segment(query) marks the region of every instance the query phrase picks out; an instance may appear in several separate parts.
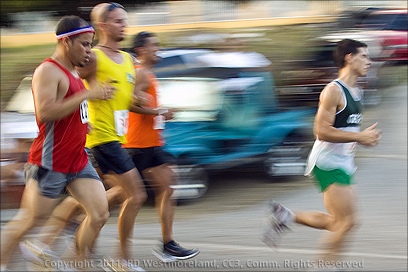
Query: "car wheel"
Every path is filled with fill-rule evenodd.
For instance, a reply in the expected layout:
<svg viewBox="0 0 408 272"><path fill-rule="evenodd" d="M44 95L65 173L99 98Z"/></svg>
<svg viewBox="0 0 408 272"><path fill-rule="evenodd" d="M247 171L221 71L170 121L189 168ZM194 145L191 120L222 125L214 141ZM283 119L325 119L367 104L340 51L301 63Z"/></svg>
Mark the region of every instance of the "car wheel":
<svg viewBox="0 0 408 272"><path fill-rule="evenodd" d="M173 169L178 177L178 184L173 186L174 191L173 194L173 198L179 200L184 200L195 199L203 197L207 191L209 183L209 180L207 172L203 167L197 165L191 164L180 164Z"/></svg>
<svg viewBox="0 0 408 272"><path fill-rule="evenodd" d="M303 175L305 170L307 158L313 143L313 141L305 140L305 137L300 136L295 138L289 139L284 141L282 145L271 148L268 152L264 161L264 169L267 176L275 178L278 177L299 176Z"/></svg>

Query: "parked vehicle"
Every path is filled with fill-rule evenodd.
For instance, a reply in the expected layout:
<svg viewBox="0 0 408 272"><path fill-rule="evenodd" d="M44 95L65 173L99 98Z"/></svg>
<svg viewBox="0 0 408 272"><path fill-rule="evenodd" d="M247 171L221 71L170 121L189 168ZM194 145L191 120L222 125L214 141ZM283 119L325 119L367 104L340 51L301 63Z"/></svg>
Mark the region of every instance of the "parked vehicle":
<svg viewBox="0 0 408 272"><path fill-rule="evenodd" d="M406 63L408 59L408 16L406 8L383 8L368 7L355 10L345 10L339 17L334 26L328 29L328 33L322 36L327 39L340 38L344 38L348 37L363 41L369 44L371 57L373 60L387 62L387 65L403 63Z"/></svg>
<svg viewBox="0 0 408 272"><path fill-rule="evenodd" d="M32 141L38 134L38 129L35 122L33 99L31 93L31 75L24 78L16 90L15 94L9 102L5 110L1 114L1 204L1 209L14 208L19 207L20 202L25 183L23 177L23 166L27 159L28 152L31 145Z"/></svg>
<svg viewBox="0 0 408 272"><path fill-rule="evenodd" d="M308 105L317 107L320 93L326 84L337 78L338 70L332 59L332 54L337 42L345 38L350 38L365 42L368 46L372 63L367 76L358 78L358 83L364 92L363 103L367 106L374 106L381 103L383 89L395 83L395 76L385 72L388 66L407 61L407 53L408 47L407 43L408 35L407 9L397 9L368 7L344 11L339 17L338 21L326 32L321 36L314 39L315 48L307 59L297 60L289 60L285 62L285 70L279 74L281 84L277 88L277 93L282 105Z"/></svg>
<svg viewBox="0 0 408 272"><path fill-rule="evenodd" d="M163 62L154 69L159 81L158 97L160 106L177 110L174 120L166 122L164 136L166 143L164 148L175 160L178 165L175 169L179 176L179 184L175 185L174 198L182 200L202 197L208 189L210 171L255 165L262 167L269 177L303 175L306 158L313 142L312 127L312 119L315 109L308 107L285 109L280 106L276 97L274 81L269 68L271 63L261 54L240 52L218 53L205 49L183 51L163 52ZM2 203L18 207L24 185L22 170L32 141L38 133L34 115L34 110L31 92L31 76L23 80L1 117L2 172L2 195L13 196L13 200L2 197Z"/></svg>
<svg viewBox="0 0 408 272"><path fill-rule="evenodd" d="M408 16L407 9L391 9L389 10L384 10L374 11L367 16L363 21L361 27L372 32L376 39L378 39L382 49L381 55L379 56L379 60L391 62L408 62Z"/></svg>
<svg viewBox="0 0 408 272"><path fill-rule="evenodd" d="M313 140L311 118L314 114L315 108L302 107L282 110L276 98L274 80L268 68L270 63L263 55L255 53L231 52L226 53L212 52L203 53L198 55L181 69L163 69L163 63L155 70L159 81L158 97L161 107L177 109L174 119L167 122L164 136L166 143L165 150L175 157L178 166L179 182L179 198L184 199L202 197L208 188L208 172L236 167L245 167L251 164L262 165L265 173L271 177L299 175L303 174L306 160ZM166 55L171 56L172 52L165 52L163 61L166 62Z"/></svg>
<svg viewBox="0 0 408 272"><path fill-rule="evenodd" d="M341 37L333 36L328 37L326 36L316 39L316 46L309 59L301 60L290 60L285 62L285 70L280 73L281 83L277 88L277 93L282 105L291 106L308 106L317 107L320 93L327 84L338 77L338 69L335 65L332 58L332 53ZM358 83L364 92L363 95L363 104L367 106L374 106L379 104L382 99L381 80L384 84L385 79L380 77L380 72L385 62L373 61L367 76L358 78Z"/></svg>

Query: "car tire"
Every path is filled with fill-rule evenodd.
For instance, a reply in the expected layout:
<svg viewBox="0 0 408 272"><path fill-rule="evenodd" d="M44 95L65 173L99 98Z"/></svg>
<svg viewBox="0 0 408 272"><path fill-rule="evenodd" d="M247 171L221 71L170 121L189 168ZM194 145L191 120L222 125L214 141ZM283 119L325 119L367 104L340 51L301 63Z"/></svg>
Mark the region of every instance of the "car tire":
<svg viewBox="0 0 408 272"><path fill-rule="evenodd" d="M269 177L275 179L279 178L283 178L291 176L302 176L306 165L307 158L313 144L313 140L308 137L296 134L284 141L281 145L273 147L269 150L263 163L264 169L265 174ZM283 173L277 170L278 165L290 165ZM291 174L290 166L294 170Z"/></svg>
<svg viewBox="0 0 408 272"><path fill-rule="evenodd" d="M193 164L180 164L180 162L174 170L177 174L178 178L178 184L174 187L176 192L174 193L174 197L178 202L188 200L197 199L203 197L206 193L208 189L209 181L209 177L207 172L205 168L201 166Z"/></svg>

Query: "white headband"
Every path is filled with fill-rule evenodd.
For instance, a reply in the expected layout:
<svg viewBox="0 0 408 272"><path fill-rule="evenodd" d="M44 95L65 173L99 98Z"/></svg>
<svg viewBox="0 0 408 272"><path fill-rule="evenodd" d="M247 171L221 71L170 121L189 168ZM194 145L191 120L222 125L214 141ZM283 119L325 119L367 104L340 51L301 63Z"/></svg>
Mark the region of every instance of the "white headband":
<svg viewBox="0 0 408 272"><path fill-rule="evenodd" d="M68 37L84 33L89 33L87 32L95 33L95 31L93 27L91 26L85 26L87 27L82 27L68 32L62 33L58 35L56 35L56 37L58 40L64 38L64 37Z"/></svg>

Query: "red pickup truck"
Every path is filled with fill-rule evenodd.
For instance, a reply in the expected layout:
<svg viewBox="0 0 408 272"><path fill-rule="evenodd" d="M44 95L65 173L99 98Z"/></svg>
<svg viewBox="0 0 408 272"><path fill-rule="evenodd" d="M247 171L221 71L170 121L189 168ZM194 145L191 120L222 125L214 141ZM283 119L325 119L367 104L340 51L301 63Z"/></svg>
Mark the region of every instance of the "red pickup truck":
<svg viewBox="0 0 408 272"><path fill-rule="evenodd" d="M397 62L406 62L408 59L408 24L407 9L391 9L389 10L384 10L374 11L367 16L363 21L360 27L364 29L373 37L377 39L378 43L382 48L381 54L378 56L379 60Z"/></svg>
<svg viewBox="0 0 408 272"><path fill-rule="evenodd" d="M276 90L283 104L292 105L308 105L317 106L320 93L325 85L336 78L338 70L335 66L332 59L332 53L338 41L345 38L355 39L367 43L372 62L368 76L359 78L359 84L364 91L363 103L367 105L378 105L381 101L382 95L381 88L387 85L387 79L380 77L382 68L391 65L407 62L408 49L407 44L408 34L407 9L371 8L345 13L339 17L338 26L315 38L315 47L308 59L300 60L286 60L286 70L277 75L281 79L281 83Z"/></svg>

